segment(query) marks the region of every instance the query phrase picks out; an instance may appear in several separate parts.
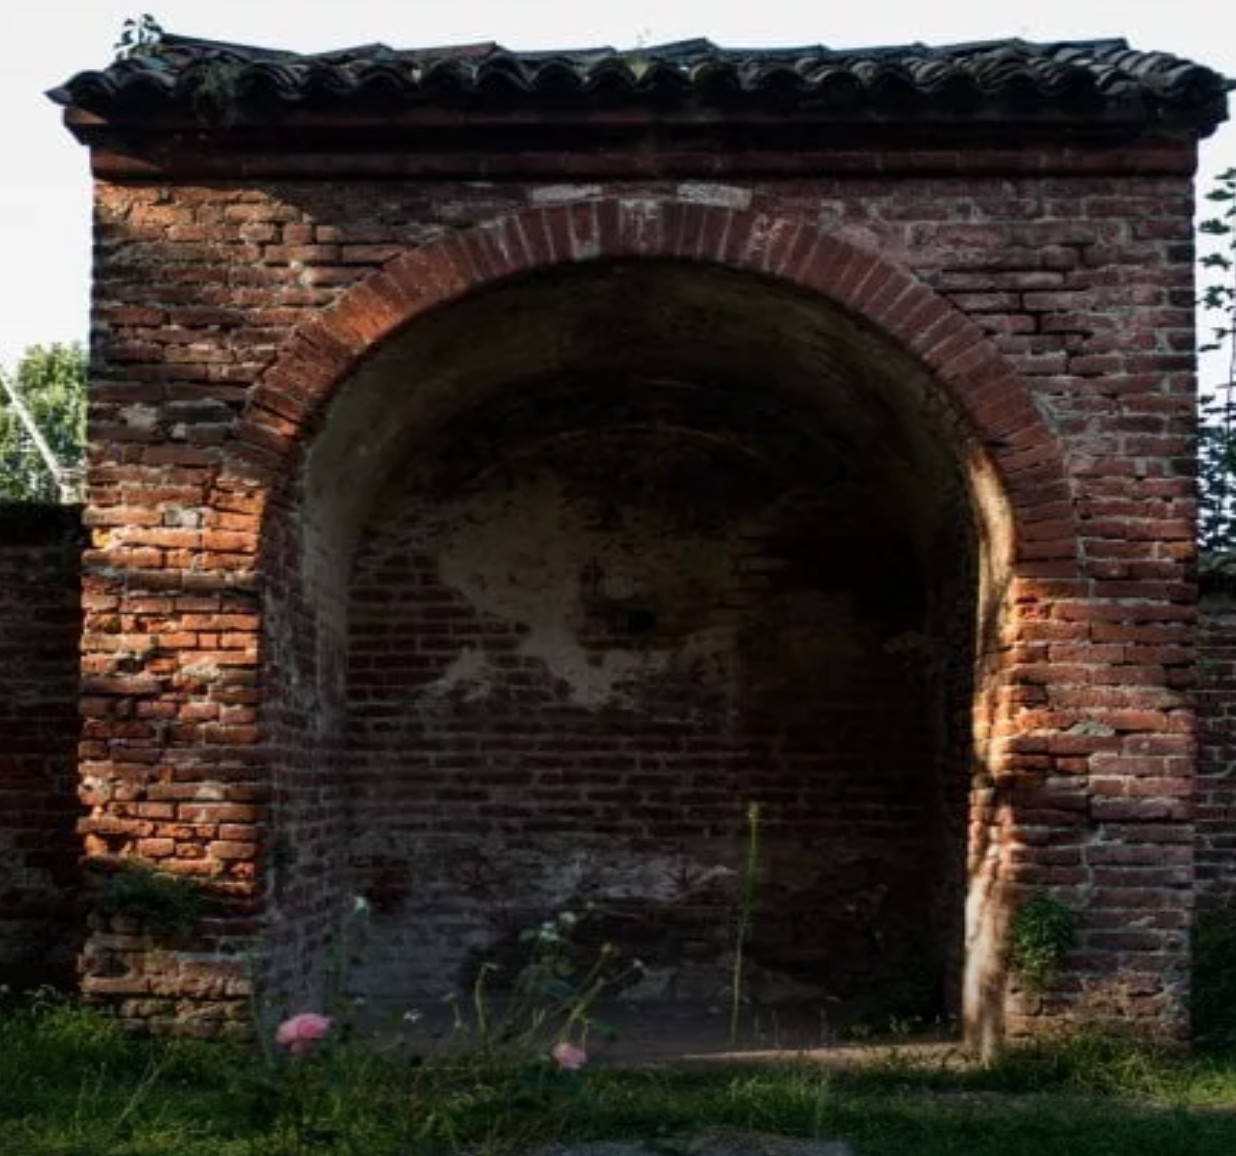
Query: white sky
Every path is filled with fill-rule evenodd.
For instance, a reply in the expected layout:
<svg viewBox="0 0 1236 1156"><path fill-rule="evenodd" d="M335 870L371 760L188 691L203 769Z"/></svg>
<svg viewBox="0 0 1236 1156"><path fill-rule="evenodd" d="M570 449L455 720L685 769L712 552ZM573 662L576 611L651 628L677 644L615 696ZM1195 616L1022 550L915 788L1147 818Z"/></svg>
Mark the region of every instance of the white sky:
<svg viewBox="0 0 1236 1156"><path fill-rule="evenodd" d="M601 6L585 0L153 0L151 11L166 31L310 52L378 41L402 47L494 40L513 48L576 47L610 44L618 48L705 35L726 47L820 43L836 47L924 42L938 44L1010 37L1046 40L1124 36L1135 48L1172 52L1236 77L1236 7L1214 0L1035 0L1034 4L968 0L912 4L905 0L832 0L728 0L633 0ZM0 365L11 366L28 345L86 338L90 250L87 154L60 125L60 112L42 93L81 70L106 66L124 20L143 11L119 0L0 0L0 225ZM1236 128L1228 124L1203 146L1204 173L1236 166Z"/></svg>

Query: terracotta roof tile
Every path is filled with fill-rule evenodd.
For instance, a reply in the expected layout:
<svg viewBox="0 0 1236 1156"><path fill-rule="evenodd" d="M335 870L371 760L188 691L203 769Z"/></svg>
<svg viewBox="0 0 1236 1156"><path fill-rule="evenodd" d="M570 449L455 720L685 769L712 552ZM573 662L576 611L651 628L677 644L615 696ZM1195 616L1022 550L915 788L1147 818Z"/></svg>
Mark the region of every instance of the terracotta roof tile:
<svg viewBox="0 0 1236 1156"><path fill-rule="evenodd" d="M224 74L239 114L253 121L275 118L292 109L331 111L418 107L575 108L652 105L724 112L738 108L783 108L841 120L1062 120L1066 122L1104 119L1196 137L1206 136L1227 117L1226 94L1234 84L1206 67L1164 53L1136 51L1121 39L1050 43L1004 40L936 47L919 44L836 50L817 45L787 48L727 49L700 38L621 51L609 47L515 52L491 43L407 50L374 44L315 54L302 54L166 34L151 50L103 69L80 73L49 94L55 102L111 119L134 121L189 112L199 104L204 88Z"/></svg>

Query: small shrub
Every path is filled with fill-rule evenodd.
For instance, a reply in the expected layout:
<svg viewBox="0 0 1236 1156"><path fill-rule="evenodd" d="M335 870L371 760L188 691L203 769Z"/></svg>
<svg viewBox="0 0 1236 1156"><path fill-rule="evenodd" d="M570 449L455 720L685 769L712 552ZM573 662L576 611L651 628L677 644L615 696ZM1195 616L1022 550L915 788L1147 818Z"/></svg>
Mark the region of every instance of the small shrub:
<svg viewBox="0 0 1236 1156"><path fill-rule="evenodd" d="M113 48L116 61L138 59L158 55L164 38L164 31L157 20L148 13L136 18L125 19L118 39Z"/></svg>
<svg viewBox="0 0 1236 1156"><path fill-rule="evenodd" d="M1040 994L1051 984L1075 938L1075 917L1073 911L1047 892L1036 892L1014 913L1009 926L1008 964L1019 978L1025 990L1033 994Z"/></svg>
<svg viewBox="0 0 1236 1156"><path fill-rule="evenodd" d="M139 922L145 930L158 935L187 935L195 929L202 913L203 896L200 884L193 879L159 872L144 863L128 861L105 880L100 897L100 908L105 914L130 918Z"/></svg>

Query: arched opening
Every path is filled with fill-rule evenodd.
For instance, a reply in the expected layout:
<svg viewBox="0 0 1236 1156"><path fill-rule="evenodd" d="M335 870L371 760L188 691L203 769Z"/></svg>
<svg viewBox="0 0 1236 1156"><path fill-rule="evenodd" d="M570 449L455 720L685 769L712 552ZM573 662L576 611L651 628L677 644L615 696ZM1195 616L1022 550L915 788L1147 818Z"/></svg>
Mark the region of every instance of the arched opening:
<svg viewBox="0 0 1236 1156"><path fill-rule="evenodd" d="M275 931L287 975L327 970L338 915L357 896L370 908L361 942L349 944L348 989L371 1000L419 1007L467 986L483 962L497 962L496 986L518 966L521 931L561 911L592 907L591 927L646 970L622 995L630 1003L689 1011L724 998L730 978L749 807L758 803L760 843L752 927L744 947L750 1012L826 1033L852 1022L911 1017L947 1021L960 1013L974 743L971 724L983 574L996 550L977 500L967 435L926 370L860 318L786 284L705 264L641 259L556 268L497 283L422 315L360 366L338 390L306 458L293 514L280 516L271 556L286 581L268 598L266 629L280 831L269 879Z"/></svg>

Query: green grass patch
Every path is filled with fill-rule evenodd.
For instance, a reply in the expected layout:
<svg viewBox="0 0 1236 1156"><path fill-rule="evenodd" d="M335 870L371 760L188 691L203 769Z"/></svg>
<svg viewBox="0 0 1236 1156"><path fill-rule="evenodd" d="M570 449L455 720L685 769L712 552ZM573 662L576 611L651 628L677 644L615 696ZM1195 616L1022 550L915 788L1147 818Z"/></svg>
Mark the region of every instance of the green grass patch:
<svg viewBox="0 0 1236 1156"><path fill-rule="evenodd" d="M1236 1152L1236 1059L1213 1057L1188 1060L1088 1039L1015 1050L993 1068L966 1067L947 1055L896 1048L876 1061L837 1067L798 1062L774 1066L556 1070L545 1055L483 1061L471 1055L417 1054L333 1038L302 1057L241 1045L132 1038L107 1018L67 1001L45 996L0 1009L0 1153L7 1156L428 1156L513 1153L545 1143L572 1139L651 1139L673 1153L677 1139L703 1129L723 1128L848 1140L860 1156L1040 1155L1055 1152L1208 1156Z"/></svg>

